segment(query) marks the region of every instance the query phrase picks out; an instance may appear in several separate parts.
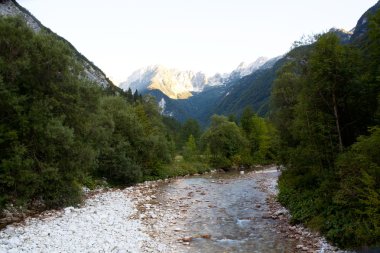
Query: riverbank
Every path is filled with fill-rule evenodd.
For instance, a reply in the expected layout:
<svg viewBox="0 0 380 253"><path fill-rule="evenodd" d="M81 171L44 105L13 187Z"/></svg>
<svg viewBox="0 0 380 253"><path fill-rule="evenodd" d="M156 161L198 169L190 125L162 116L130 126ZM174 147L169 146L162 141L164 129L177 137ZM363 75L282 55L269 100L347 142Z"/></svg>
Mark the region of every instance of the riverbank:
<svg viewBox="0 0 380 253"><path fill-rule="evenodd" d="M285 208L278 202L276 197L278 193L277 184L277 179L270 177L260 176L259 182L260 188L262 191L267 193L268 195L266 200L269 207L269 211L266 215L265 218L276 220L279 222L276 227L278 232L284 237L284 240L289 239L295 239L300 242L296 245L295 252L307 252L330 253L336 252L337 253L343 253L348 251L343 251L329 244L319 233L311 231L302 225L291 225L290 222L291 217L289 211ZM263 172L264 173L273 173L275 169L270 169Z"/></svg>
<svg viewBox="0 0 380 253"><path fill-rule="evenodd" d="M0 232L0 252L173 252L203 252L196 249L202 244L218 244L232 243L231 239L222 237L206 223L208 214L225 209L220 203L214 203L208 199L211 195L210 189L216 189L233 184L224 178L216 179L210 174L202 175L199 180L208 180L206 186L188 185L183 185L186 180L191 179L197 180L197 176L147 182L121 190L111 190L100 192L88 198L80 208L69 207L59 211L50 211L33 218L28 218L21 223L10 225ZM238 176L238 180L251 180L258 183L254 190L262 192L261 197L251 208L256 209L257 213L237 220L238 226L243 226L248 222L255 220L269 224L274 233L284 240L291 240L292 252L336 252L322 238L300 226L290 226L289 221L289 213L275 200L278 172L272 168L257 172L251 172ZM196 224L200 218L205 219L197 227L190 228L190 223ZM217 216L215 220L209 222L221 222ZM204 208L197 212L197 206Z"/></svg>
<svg viewBox="0 0 380 253"><path fill-rule="evenodd" d="M173 196L162 199L157 199L156 195L160 193L156 188L152 189L153 194L153 199L139 202L140 218L145 226L147 233L156 240L164 243L167 247L168 252L205 252L202 250L197 250L190 246L194 243L199 243L200 240L211 240L218 241L214 235L202 229L195 233L185 224L189 224L189 216L193 216L189 207L203 201L195 196L209 195L205 188L198 188L186 187L181 191L174 192ZM341 253L345 252L338 249L329 244L326 240L317 233L311 231L301 225L294 226L290 224L290 213L276 200L278 172L274 166L263 170L249 172L242 176L246 179L253 179L257 181L259 190L266 195L265 201L269 208L261 217L251 217L246 219L265 219L275 221L275 229L277 234L284 240L291 240L294 242L290 252L296 252ZM218 208L217 203L211 203L206 200L208 207L214 210ZM211 180L211 182L218 185L227 183L222 180ZM258 209L263 209L259 201L251 208ZM283 252L274 250L270 252Z"/></svg>
<svg viewBox="0 0 380 253"><path fill-rule="evenodd" d="M0 252L152 252L156 250L161 251L165 250L165 245L152 239L142 230L145 230L144 226L140 220L134 218L139 211L136 209L138 201L136 200L144 198L142 192L148 192L147 186L143 184L121 190L110 190L98 193L88 198L80 208L68 207L59 211L47 211L34 218L27 218L23 222L16 224L8 225L4 230L0 231ZM148 185L154 185L154 182L147 184Z"/></svg>

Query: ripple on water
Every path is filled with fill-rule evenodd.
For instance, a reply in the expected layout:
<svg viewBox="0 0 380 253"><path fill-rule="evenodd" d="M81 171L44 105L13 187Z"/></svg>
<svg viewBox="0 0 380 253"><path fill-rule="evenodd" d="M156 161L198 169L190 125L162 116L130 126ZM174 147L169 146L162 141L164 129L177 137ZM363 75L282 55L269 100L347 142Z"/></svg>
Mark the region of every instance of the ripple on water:
<svg viewBox="0 0 380 253"><path fill-rule="evenodd" d="M295 242L284 238L276 232L275 226L277 221L261 218L269 209L266 202L267 193L262 192L259 186L260 177L270 177L277 178L277 172L273 172L254 176L247 174L243 176L238 173L228 173L186 178L178 180L175 183L161 189L161 196L165 201L165 196L170 196L176 199L180 199L182 206L188 206L186 214L183 220L179 220L175 226L180 226L187 229L187 236L195 237L200 234L209 234L212 240L202 239L195 239L188 247L188 252L201 252L205 253L212 252L291 252L295 247Z"/></svg>

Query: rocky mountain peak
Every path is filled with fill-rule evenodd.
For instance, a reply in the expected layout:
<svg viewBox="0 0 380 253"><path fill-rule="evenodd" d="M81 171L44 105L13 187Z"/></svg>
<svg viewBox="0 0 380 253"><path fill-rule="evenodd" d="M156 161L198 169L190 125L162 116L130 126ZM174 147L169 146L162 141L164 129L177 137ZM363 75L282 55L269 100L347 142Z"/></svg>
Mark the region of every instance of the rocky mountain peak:
<svg viewBox="0 0 380 253"><path fill-rule="evenodd" d="M350 41L352 34L353 36L353 31L346 31L345 29L337 28L334 27L329 30L329 33L333 33L337 35L343 43L347 43Z"/></svg>
<svg viewBox="0 0 380 253"><path fill-rule="evenodd" d="M42 24L31 14L25 9L19 5L16 1L10 0L1 0L0 3L0 16L21 16L26 22L30 28L36 32L38 32L42 29Z"/></svg>
<svg viewBox="0 0 380 253"><path fill-rule="evenodd" d="M250 74L253 72L258 69L268 61L268 58L266 57L259 57L259 58L254 61L254 62L248 64L244 62L240 63L236 69L233 71L239 73L241 78L242 77Z"/></svg>
<svg viewBox="0 0 380 253"><path fill-rule="evenodd" d="M172 99L185 99L192 96L192 92L197 92L201 91L207 82L207 78L205 74L201 72L185 71L165 67L161 65L153 65L139 69L133 72L131 76L128 77L126 81L120 84L120 87L125 90L130 89L134 91L137 90L141 92L149 90L159 90Z"/></svg>
<svg viewBox="0 0 380 253"><path fill-rule="evenodd" d="M268 58L262 57L249 64L241 63L231 74L222 74L218 73L213 76L207 77L204 72L184 71L171 68L167 68L161 65L153 65L134 71L127 79L127 80L119 85L122 89L126 90L130 88L133 91L137 90L143 93L149 90L159 90L171 99L186 99L192 96L193 93L201 92L207 87L222 85L223 84L232 78L239 78L250 74L262 67L268 60Z"/></svg>

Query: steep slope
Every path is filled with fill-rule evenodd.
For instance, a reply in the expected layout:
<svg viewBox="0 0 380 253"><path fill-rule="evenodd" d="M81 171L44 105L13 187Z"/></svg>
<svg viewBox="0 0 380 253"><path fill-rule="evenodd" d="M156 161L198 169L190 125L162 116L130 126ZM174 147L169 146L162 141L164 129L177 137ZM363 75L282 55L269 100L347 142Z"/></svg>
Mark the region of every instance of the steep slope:
<svg viewBox="0 0 380 253"><path fill-rule="evenodd" d="M75 48L72 44L63 38L53 32L48 28L42 25L40 21L31 14L30 12L20 5L14 0L2 0L0 3L0 17L11 16L19 16L23 18L26 22L28 26L36 32L45 32L53 35L59 40L64 41L65 44L69 46L71 50L75 53L77 60L83 67L85 71L86 77L90 80L96 82L100 86L104 88L109 89L113 91L119 91L119 88L112 83L103 72L98 67L79 52Z"/></svg>
<svg viewBox="0 0 380 253"><path fill-rule="evenodd" d="M252 73L248 75L244 75L244 68L239 68L231 73L228 77L224 79L224 83L220 85L207 87L201 92L195 94L191 97L185 100L180 100L174 101L167 97L159 96L160 92L150 93L159 98L158 100L164 99L165 103L165 107L164 114L173 116L182 122L188 118L193 118L199 121L204 126L208 124L210 116L214 114L221 114L225 115L234 114L240 115L243 109L247 106L254 108L261 115L265 115L267 111L271 84L275 76L275 73L281 64L282 57L277 57L267 61L259 67L255 68Z"/></svg>
<svg viewBox="0 0 380 253"><path fill-rule="evenodd" d="M208 124L210 118L214 112L217 104L219 100L223 97L227 90L227 86L223 85L221 86L209 87L202 92L197 94L186 100L182 100L172 101L172 107L167 107L166 112L172 112L174 117L181 121L184 121L189 118L193 118L197 120L204 126Z"/></svg>
<svg viewBox="0 0 380 253"><path fill-rule="evenodd" d="M240 115L245 107L251 107L255 112L261 116L265 116L269 111L269 103L273 82L276 77L276 73L288 60L288 56L282 57L277 57L267 63L269 66L264 66L257 71L252 73L252 74L236 80L234 83L230 84L230 89L228 89L226 94L218 103L216 107L215 113L224 115L233 114ZM333 28L328 31L337 35L343 43L350 43L352 32L348 32L342 29Z"/></svg>
<svg viewBox="0 0 380 253"><path fill-rule="evenodd" d="M229 76L230 79L239 78L249 75L254 72L261 68L269 59L265 57L259 57L257 60L252 63L248 64L244 62L240 63L236 69L232 71L232 72Z"/></svg>
<svg viewBox="0 0 380 253"><path fill-rule="evenodd" d="M343 29L332 28L328 31L331 33L333 33L337 35L340 39L343 44L351 43L350 42L351 38L353 34L353 31L347 31Z"/></svg>
<svg viewBox="0 0 380 253"><path fill-rule="evenodd" d="M250 107L261 116L265 116L268 111L269 100L272 84L276 76L276 72L284 63L286 59L280 59L270 68L259 70L249 75L239 79L230 84L229 88L225 94L215 107L214 113L227 115L232 114L240 115L245 107Z"/></svg>
<svg viewBox="0 0 380 253"><path fill-rule="evenodd" d="M369 27L369 20L370 16L374 14L376 11L380 9L380 1L378 1L378 2L364 13L360 18L357 23L355 28L353 29L353 33L351 37L350 42L355 44L359 44L367 39Z"/></svg>

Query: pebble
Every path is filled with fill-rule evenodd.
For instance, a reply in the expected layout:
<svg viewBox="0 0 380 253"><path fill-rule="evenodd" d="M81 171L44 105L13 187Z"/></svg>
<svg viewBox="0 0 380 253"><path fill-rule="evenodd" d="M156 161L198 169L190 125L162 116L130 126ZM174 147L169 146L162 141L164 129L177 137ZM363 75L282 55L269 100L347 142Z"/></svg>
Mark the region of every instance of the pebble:
<svg viewBox="0 0 380 253"><path fill-rule="evenodd" d="M57 211L51 219L35 218L27 218L24 225L9 225L0 232L0 252L90 252L107 252L147 252L148 246L164 252L167 246L152 239L145 231L144 225L139 220L133 219L129 219L129 216L136 212L136 208L131 198L127 198L122 191L110 191L95 195L88 199L83 207L79 208L70 207L64 208L62 212ZM157 218L156 214L152 213L151 218Z"/></svg>

